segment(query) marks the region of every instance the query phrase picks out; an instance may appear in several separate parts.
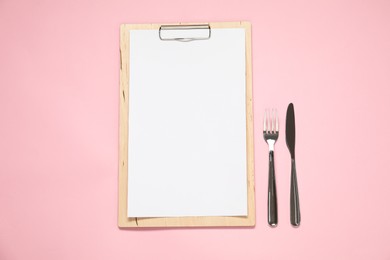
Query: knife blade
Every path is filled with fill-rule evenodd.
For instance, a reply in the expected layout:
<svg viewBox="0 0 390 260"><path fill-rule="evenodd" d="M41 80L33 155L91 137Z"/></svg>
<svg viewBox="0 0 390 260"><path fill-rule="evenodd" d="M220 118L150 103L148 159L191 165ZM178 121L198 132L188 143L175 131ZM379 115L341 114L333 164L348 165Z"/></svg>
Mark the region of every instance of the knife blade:
<svg viewBox="0 0 390 260"><path fill-rule="evenodd" d="M295 120L294 107L292 103L290 103L287 110L286 123L286 140L287 146L290 152L291 158L291 159L295 159Z"/></svg>
<svg viewBox="0 0 390 260"><path fill-rule="evenodd" d="M290 152L291 158L291 177L290 200L290 223L295 227L299 227L301 219L299 202L299 198L297 180L296 172L295 153L295 123L294 104L290 103L287 110L286 121L286 140L287 146Z"/></svg>

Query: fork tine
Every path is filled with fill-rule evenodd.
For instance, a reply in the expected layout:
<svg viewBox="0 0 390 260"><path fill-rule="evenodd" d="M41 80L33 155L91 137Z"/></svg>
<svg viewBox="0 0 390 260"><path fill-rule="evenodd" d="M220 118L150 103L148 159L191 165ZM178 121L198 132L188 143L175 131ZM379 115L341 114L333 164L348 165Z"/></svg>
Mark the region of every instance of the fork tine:
<svg viewBox="0 0 390 260"><path fill-rule="evenodd" d="M275 110L275 114L276 126L276 132L279 132L279 122L276 108Z"/></svg>
<svg viewBox="0 0 390 260"><path fill-rule="evenodd" d="M267 109L267 133L270 133L271 126L270 128L271 125L270 116L270 111L271 110Z"/></svg>
<svg viewBox="0 0 390 260"><path fill-rule="evenodd" d="M271 130L273 134L275 130L275 120L274 109L271 109Z"/></svg>
<svg viewBox="0 0 390 260"><path fill-rule="evenodd" d="M267 128L267 110L265 110L263 121L263 131L266 132Z"/></svg>

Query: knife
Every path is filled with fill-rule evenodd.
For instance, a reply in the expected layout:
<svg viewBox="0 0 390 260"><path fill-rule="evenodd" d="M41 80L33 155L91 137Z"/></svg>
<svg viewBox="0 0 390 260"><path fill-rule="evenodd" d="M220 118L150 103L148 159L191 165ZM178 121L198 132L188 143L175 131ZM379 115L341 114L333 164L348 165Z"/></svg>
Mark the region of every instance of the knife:
<svg viewBox="0 0 390 260"><path fill-rule="evenodd" d="M299 200L297 180L296 172L295 153L295 122L294 107L292 103L290 103L287 110L286 123L286 141L291 157L291 177L290 200L290 224L297 228L300 224L301 219L300 212Z"/></svg>

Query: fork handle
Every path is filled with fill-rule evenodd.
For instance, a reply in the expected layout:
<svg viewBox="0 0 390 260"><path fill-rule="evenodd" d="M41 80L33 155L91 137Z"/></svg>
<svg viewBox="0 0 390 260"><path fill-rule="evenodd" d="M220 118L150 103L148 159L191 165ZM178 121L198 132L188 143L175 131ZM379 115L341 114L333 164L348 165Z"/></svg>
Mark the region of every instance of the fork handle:
<svg viewBox="0 0 390 260"><path fill-rule="evenodd" d="M297 181L296 170L295 159L292 159L291 174L291 178L290 199L290 219L291 225L295 226L293 227L298 227L300 224L301 219L299 202L299 198Z"/></svg>
<svg viewBox="0 0 390 260"><path fill-rule="evenodd" d="M277 200L276 189L275 178L274 157L274 151L270 150L272 151L269 151L269 171L268 192L268 222L271 227L276 227L278 222L277 205Z"/></svg>

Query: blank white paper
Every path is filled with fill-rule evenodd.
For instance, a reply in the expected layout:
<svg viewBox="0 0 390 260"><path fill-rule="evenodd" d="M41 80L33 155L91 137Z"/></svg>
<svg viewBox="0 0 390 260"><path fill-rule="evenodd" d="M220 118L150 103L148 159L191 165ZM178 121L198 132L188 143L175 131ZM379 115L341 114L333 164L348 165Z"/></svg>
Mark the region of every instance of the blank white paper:
<svg viewBox="0 0 390 260"><path fill-rule="evenodd" d="M128 166L128 217L167 217L190 216L247 216L247 174L246 151L246 100L245 89L246 84L245 51L245 29L212 29L211 39L187 42L169 41L160 41L158 30L130 30L129 129Z"/></svg>

